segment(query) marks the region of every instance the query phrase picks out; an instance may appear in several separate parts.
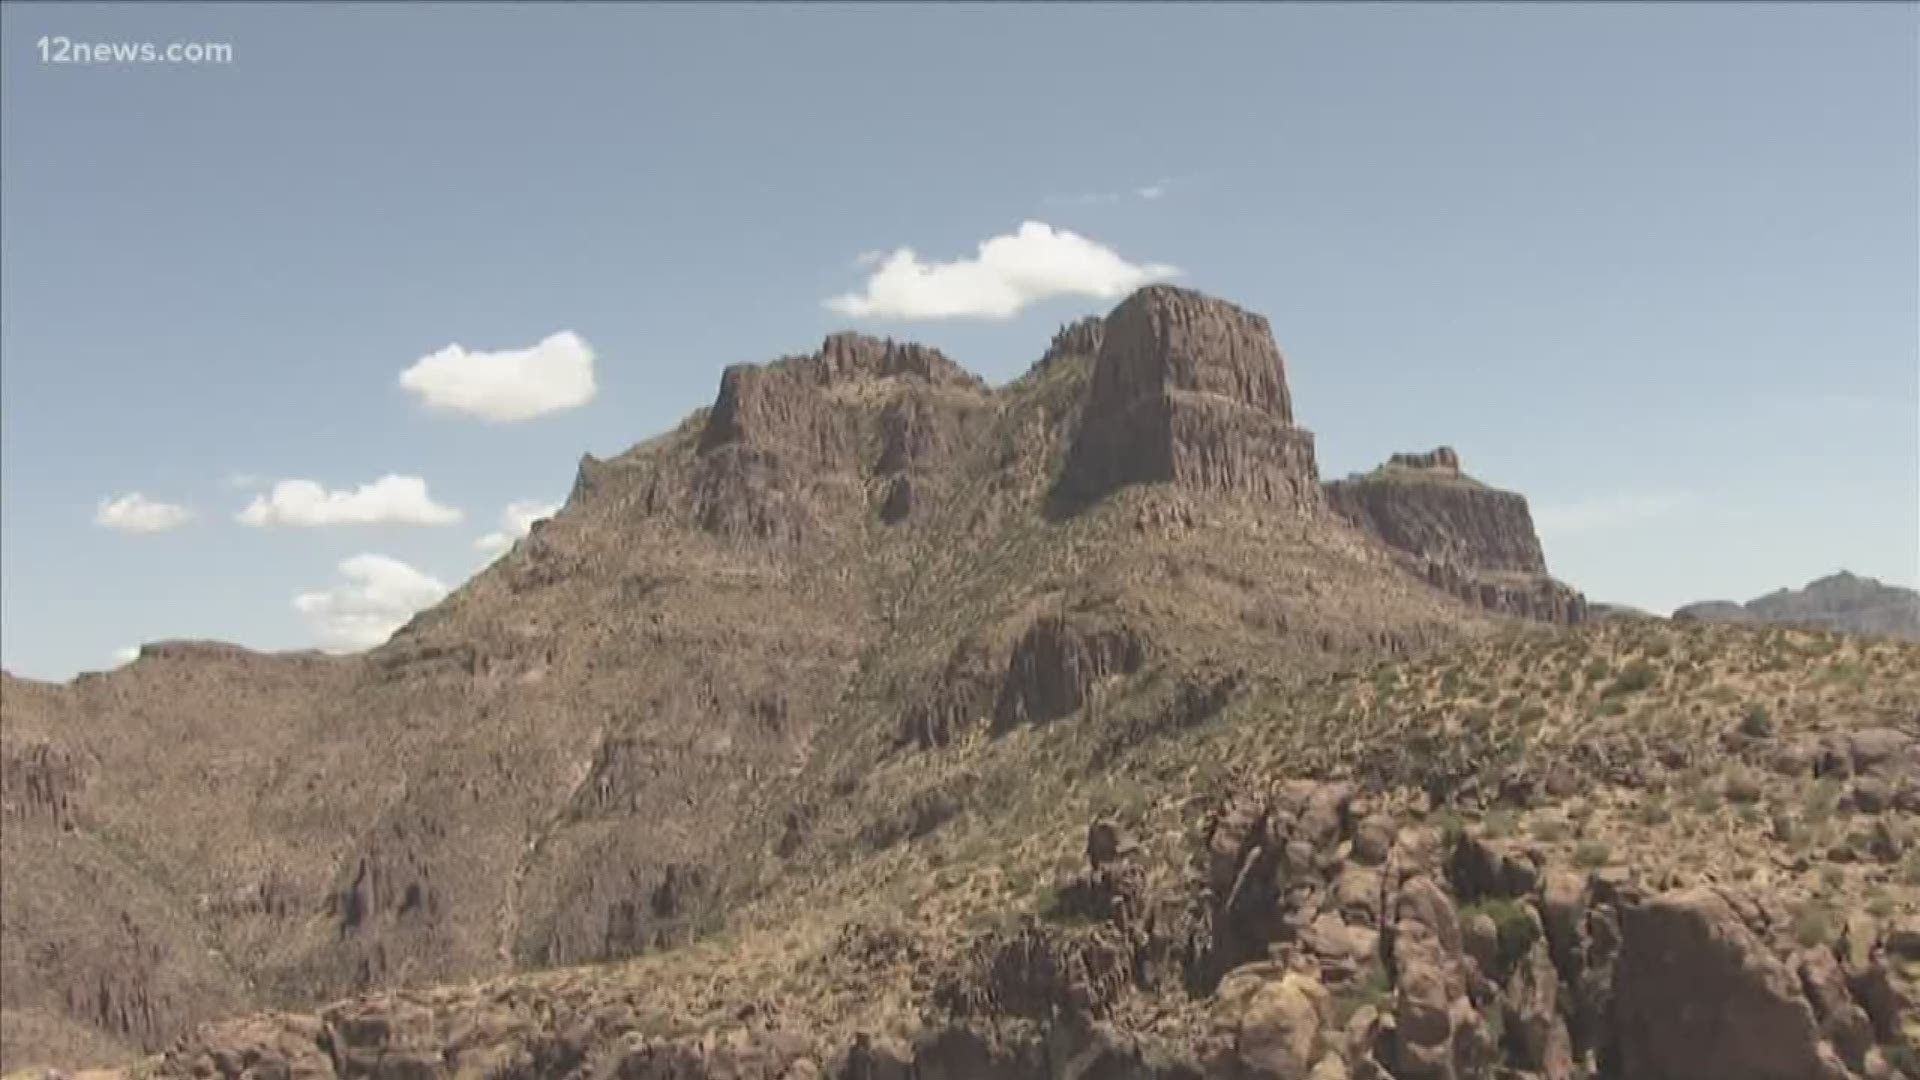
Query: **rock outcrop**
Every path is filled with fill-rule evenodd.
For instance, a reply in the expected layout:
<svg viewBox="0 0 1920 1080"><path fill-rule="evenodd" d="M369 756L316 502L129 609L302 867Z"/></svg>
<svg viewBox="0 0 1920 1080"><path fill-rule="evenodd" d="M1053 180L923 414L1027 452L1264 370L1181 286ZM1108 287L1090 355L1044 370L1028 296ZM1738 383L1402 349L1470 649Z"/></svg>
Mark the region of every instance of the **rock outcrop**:
<svg viewBox="0 0 1920 1080"><path fill-rule="evenodd" d="M1621 1075L1652 1080L1846 1080L1849 1073L1830 1045L1824 1043L1814 1011L1792 969L1766 952L1726 898L1708 888L1700 888L1658 897L1622 912L1623 947L1614 984L1617 1066Z"/></svg>
<svg viewBox="0 0 1920 1080"><path fill-rule="evenodd" d="M1068 503L1088 503L1129 484L1163 482L1205 490L1227 492L1307 513L1320 504L1312 434L1294 424L1283 360L1265 319L1225 302L1171 286L1155 285L1135 293L1106 318L1078 432L1059 481L1058 494Z"/></svg>
<svg viewBox="0 0 1920 1080"><path fill-rule="evenodd" d="M1468 602L1504 614L1564 624L1586 619L1585 598L1548 576L1545 558L1524 496L1489 487L1463 473L1458 452L1447 446L1424 453L1398 453L1374 472L1326 483L1324 490L1331 509L1390 548L1412 570L1435 587Z"/></svg>

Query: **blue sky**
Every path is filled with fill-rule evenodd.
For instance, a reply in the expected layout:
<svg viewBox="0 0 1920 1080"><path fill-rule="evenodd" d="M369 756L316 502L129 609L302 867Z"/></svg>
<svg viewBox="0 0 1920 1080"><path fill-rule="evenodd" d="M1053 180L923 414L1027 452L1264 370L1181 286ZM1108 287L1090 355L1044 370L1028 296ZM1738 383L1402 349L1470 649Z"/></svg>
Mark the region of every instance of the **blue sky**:
<svg viewBox="0 0 1920 1080"><path fill-rule="evenodd" d="M485 565L475 540L566 494L580 453L613 454L710 400L723 365L801 351L844 325L932 342L996 383L1023 371L1059 323L1112 305L1097 293L1150 266L1267 314L1288 358L1297 414L1318 436L1325 476L1368 468L1392 451L1453 444L1473 473L1532 499L1553 569L1592 596L1662 610L1695 598L1751 596L1843 568L1913 585L1920 552L1920 16L1911 5L1338 5L1189 7L125 6L6 5L0 122L0 661L16 673L63 679L147 639L211 636L274 649L345 640ZM910 249L912 267L970 259L1026 222L1045 223L1056 246L1002 244L995 258L1053 260L1001 315L891 318L828 309L884 270L862 254ZM502 422L402 385L401 373L450 346L453 376L569 332L591 353L591 386L567 343L543 352L533 416ZM44 64L39 40L229 44L231 64ZM939 272L921 291L1005 284L992 266ZM153 527L134 533L100 524L103 500L136 494L112 519Z"/></svg>

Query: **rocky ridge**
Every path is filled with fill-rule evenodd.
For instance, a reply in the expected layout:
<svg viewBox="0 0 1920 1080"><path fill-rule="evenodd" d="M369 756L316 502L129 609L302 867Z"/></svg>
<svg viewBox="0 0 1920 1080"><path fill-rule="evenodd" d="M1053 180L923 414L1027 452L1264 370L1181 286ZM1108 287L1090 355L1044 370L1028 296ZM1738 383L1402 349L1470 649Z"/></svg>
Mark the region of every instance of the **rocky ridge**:
<svg viewBox="0 0 1920 1080"><path fill-rule="evenodd" d="M1799 590L1781 589L1743 604L1729 601L1705 601L1686 605L1674 611L1672 618L1725 622L1754 622L1839 630L1920 640L1920 593L1843 571L1811 582Z"/></svg>

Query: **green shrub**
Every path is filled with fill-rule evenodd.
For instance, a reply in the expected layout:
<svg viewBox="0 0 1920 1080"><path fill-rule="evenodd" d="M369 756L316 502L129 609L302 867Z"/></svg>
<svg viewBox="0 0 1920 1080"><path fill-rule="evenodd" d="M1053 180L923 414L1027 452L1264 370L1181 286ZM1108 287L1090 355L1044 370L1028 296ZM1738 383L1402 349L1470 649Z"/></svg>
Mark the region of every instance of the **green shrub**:
<svg viewBox="0 0 1920 1080"><path fill-rule="evenodd" d="M1642 691L1652 686L1657 680L1657 670L1645 660L1636 660L1628 665L1621 673L1603 692L1604 697L1612 698Z"/></svg>
<svg viewBox="0 0 1920 1080"><path fill-rule="evenodd" d="M1534 839L1544 842L1557 842L1567 839L1571 832L1570 826L1563 820L1549 817L1533 818L1529 823L1529 833Z"/></svg>
<svg viewBox="0 0 1920 1080"><path fill-rule="evenodd" d="M1606 843L1598 841L1584 841L1576 846L1573 857L1577 866L1590 869L1606 865L1611 859L1611 849Z"/></svg>
<svg viewBox="0 0 1920 1080"><path fill-rule="evenodd" d="M1496 839L1508 837L1514 834L1516 822L1515 816L1511 810L1496 809L1486 813L1482 819L1482 834L1489 838Z"/></svg>
<svg viewBox="0 0 1920 1080"><path fill-rule="evenodd" d="M1828 944L1835 938L1835 928L1833 918L1825 908L1812 902L1800 906L1793 917L1792 928L1795 939L1804 947L1813 947Z"/></svg>
<svg viewBox="0 0 1920 1080"><path fill-rule="evenodd" d="M1526 903L1517 899L1486 899L1462 907L1462 917L1469 917L1476 914L1486 914L1495 925L1498 944L1497 963L1502 973L1509 971L1525 957L1541 934L1541 924Z"/></svg>
<svg viewBox="0 0 1920 1080"><path fill-rule="evenodd" d="M1459 813L1451 809L1442 809L1431 814L1426 821L1439 832L1449 849L1465 834L1465 822Z"/></svg>
<svg viewBox="0 0 1920 1080"><path fill-rule="evenodd" d="M1343 1027L1360 1008L1370 1005L1383 1012L1389 1008L1392 997L1391 979L1382 963L1376 958L1368 961L1367 965L1349 985L1335 992L1332 997L1336 1026Z"/></svg>

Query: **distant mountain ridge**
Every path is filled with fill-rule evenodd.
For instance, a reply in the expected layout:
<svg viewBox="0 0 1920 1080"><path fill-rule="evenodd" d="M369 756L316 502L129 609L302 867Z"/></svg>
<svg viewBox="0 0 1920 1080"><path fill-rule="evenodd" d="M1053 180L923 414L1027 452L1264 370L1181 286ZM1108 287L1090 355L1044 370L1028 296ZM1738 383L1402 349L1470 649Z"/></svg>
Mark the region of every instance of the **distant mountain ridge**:
<svg viewBox="0 0 1920 1080"><path fill-rule="evenodd" d="M1813 581L1800 590L1780 589L1743 604L1724 600L1695 602L1674 610L1674 619L1722 622L1756 622L1895 637L1907 640L1920 640L1920 592L1843 571Z"/></svg>

